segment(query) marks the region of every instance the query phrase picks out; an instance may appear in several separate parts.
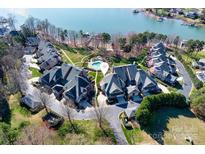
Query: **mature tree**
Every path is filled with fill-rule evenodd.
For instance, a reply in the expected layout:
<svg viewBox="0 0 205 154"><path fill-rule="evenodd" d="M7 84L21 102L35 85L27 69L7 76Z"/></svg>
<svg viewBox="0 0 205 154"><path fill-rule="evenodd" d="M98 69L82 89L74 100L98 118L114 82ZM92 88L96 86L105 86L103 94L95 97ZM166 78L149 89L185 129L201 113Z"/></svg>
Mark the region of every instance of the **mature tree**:
<svg viewBox="0 0 205 154"><path fill-rule="evenodd" d="M103 43L108 43L111 39L111 35L109 33L105 33L105 32L101 34Z"/></svg>
<svg viewBox="0 0 205 154"><path fill-rule="evenodd" d="M155 38L159 41L165 41L167 37L167 35L161 34L156 34Z"/></svg>
<svg viewBox="0 0 205 154"><path fill-rule="evenodd" d="M127 52L131 52L132 48L133 47L129 44L126 44L124 48L123 47L123 51L129 53Z"/></svg>
<svg viewBox="0 0 205 154"><path fill-rule="evenodd" d="M120 37L118 41L121 49L124 49L127 42L127 39L123 37L121 37L121 39Z"/></svg>
<svg viewBox="0 0 205 154"><path fill-rule="evenodd" d="M18 130L13 128L12 129L10 125L3 122L4 123L0 123L0 144L3 145L1 144L6 144L13 145L17 139L18 135Z"/></svg>
<svg viewBox="0 0 205 154"><path fill-rule="evenodd" d="M103 45L105 46L107 42L108 43L111 39L111 35L109 33L105 33L105 32L101 34L102 40Z"/></svg>
<svg viewBox="0 0 205 154"><path fill-rule="evenodd" d="M5 55L6 55L8 51L7 52L8 47L9 47L7 43L6 43L2 40L0 38L0 60L4 54Z"/></svg>
<svg viewBox="0 0 205 154"><path fill-rule="evenodd" d="M195 41L196 45L196 49L198 52L202 50L203 50L205 43L204 41L197 40Z"/></svg>
<svg viewBox="0 0 205 154"><path fill-rule="evenodd" d="M31 16L27 18L25 22L26 27L30 30L32 34L35 34L36 33L35 29L36 31L35 26L35 19Z"/></svg>
<svg viewBox="0 0 205 154"><path fill-rule="evenodd" d="M204 24L205 22L205 9L203 9L201 13L200 18Z"/></svg>
<svg viewBox="0 0 205 154"><path fill-rule="evenodd" d="M24 23L21 27L21 31L24 37L26 38L34 35L33 34L33 33L31 29L29 29L29 27L25 24Z"/></svg>
<svg viewBox="0 0 205 154"><path fill-rule="evenodd" d="M191 39L187 41L187 50L189 54L192 54L195 50L197 45L195 41L192 39Z"/></svg>

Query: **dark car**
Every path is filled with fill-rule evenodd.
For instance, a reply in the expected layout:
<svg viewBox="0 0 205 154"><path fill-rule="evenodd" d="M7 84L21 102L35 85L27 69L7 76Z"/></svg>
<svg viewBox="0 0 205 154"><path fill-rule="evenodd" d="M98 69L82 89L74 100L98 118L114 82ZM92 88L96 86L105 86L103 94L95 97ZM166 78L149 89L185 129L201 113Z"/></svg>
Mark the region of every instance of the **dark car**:
<svg viewBox="0 0 205 154"><path fill-rule="evenodd" d="M46 124L46 125L49 129L52 128L56 129L57 128L62 125L64 121L63 117L60 116L52 112L47 113L44 117L43 115L42 119Z"/></svg>

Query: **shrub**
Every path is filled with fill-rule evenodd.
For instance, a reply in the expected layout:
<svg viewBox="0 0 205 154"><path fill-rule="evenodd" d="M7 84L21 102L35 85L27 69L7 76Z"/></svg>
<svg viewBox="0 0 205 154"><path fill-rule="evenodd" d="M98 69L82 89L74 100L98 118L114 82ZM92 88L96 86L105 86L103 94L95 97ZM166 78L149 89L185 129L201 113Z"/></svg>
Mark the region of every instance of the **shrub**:
<svg viewBox="0 0 205 154"><path fill-rule="evenodd" d="M7 51L5 51L9 48L8 44L7 44L2 40L0 38L0 57L1 57L7 53Z"/></svg>
<svg viewBox="0 0 205 154"><path fill-rule="evenodd" d="M141 103L141 104L136 113L136 117L140 125L144 126L148 124L150 119L152 115L152 112L162 107L167 107L165 106L181 108L188 107L189 104L187 102L185 96L181 95L183 94L175 93L171 93L167 94L161 93L163 94L154 95L145 97Z"/></svg>
<svg viewBox="0 0 205 154"><path fill-rule="evenodd" d="M198 90L193 91L190 97L191 102L191 106L195 112L197 116L203 118L204 120L205 116L205 87L202 88Z"/></svg>
<svg viewBox="0 0 205 154"><path fill-rule="evenodd" d="M0 144L14 144L15 140L16 141L19 134L20 133L18 129L14 128L10 128L12 127L8 124L4 123L0 123Z"/></svg>
<svg viewBox="0 0 205 154"><path fill-rule="evenodd" d="M21 122L18 128L19 129L21 130L22 129L28 126L30 123L29 121L24 121L22 122Z"/></svg>

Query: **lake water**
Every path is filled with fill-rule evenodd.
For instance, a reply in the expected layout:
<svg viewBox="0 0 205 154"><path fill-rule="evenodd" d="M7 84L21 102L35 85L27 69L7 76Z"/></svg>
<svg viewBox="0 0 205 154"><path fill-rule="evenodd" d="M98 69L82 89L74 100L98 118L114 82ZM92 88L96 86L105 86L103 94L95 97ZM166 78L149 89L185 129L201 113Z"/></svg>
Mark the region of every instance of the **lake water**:
<svg viewBox="0 0 205 154"><path fill-rule="evenodd" d="M180 24L184 21L169 19L167 19L162 22L158 22L154 19L150 17L144 15L143 13L135 14L132 13L132 9L27 9L25 12L29 15L38 18L43 19L48 18L49 22L57 26L64 28L78 31L81 30L88 32L98 32L121 33L123 34L131 32L142 32L147 31L161 33L169 35L174 35L174 36L178 35L184 39L196 39L205 40L205 28L198 28L183 26ZM17 20L19 20L19 24L23 23L26 17L17 14ZM0 15L7 13L5 8L4 10L0 9Z"/></svg>

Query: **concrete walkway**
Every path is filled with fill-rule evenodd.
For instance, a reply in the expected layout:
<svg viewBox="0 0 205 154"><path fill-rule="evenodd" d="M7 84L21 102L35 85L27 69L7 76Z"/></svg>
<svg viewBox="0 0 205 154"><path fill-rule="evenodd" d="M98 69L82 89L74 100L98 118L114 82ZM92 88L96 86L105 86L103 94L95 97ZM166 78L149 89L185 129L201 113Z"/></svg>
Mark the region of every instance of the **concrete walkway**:
<svg viewBox="0 0 205 154"><path fill-rule="evenodd" d="M62 50L60 50L69 61L72 65L75 65L71 59L69 57L64 50L60 49Z"/></svg>

